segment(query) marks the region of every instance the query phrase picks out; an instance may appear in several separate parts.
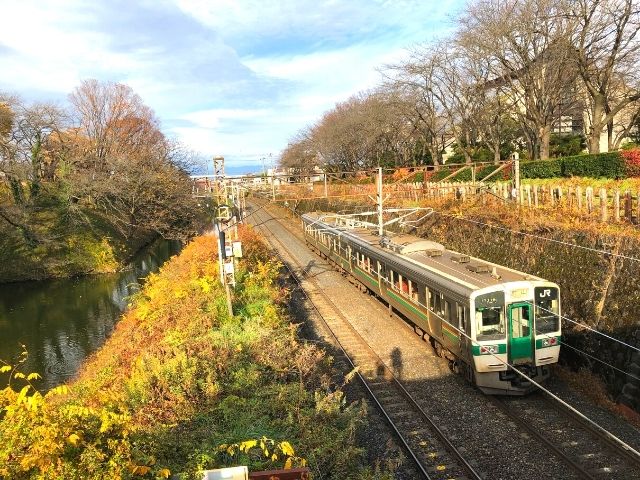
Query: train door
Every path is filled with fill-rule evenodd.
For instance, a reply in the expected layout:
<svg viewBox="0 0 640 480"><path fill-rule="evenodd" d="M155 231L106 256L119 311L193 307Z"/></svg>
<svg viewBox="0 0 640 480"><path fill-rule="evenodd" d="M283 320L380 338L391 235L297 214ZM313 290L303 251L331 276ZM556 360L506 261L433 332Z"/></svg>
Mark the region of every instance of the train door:
<svg viewBox="0 0 640 480"><path fill-rule="evenodd" d="M508 309L509 331L508 353L509 363L516 364L529 363L533 361L534 355L532 325L533 327L531 303L514 303L509 305Z"/></svg>

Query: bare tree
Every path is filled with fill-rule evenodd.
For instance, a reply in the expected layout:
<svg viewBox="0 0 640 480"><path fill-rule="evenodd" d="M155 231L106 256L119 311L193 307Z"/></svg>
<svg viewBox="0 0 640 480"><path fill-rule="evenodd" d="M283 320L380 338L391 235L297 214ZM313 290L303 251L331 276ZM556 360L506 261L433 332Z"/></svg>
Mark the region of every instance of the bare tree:
<svg viewBox="0 0 640 480"><path fill-rule="evenodd" d="M84 81L68 96L73 108L73 114L81 132L88 141L87 145L88 149L82 156L84 163L91 162L93 170L107 169L106 161L109 156L132 152L140 148L145 148L145 142L151 141L153 145L163 140L158 128L158 122L152 110L144 104L139 96L127 85L110 82L102 82L93 79Z"/></svg>
<svg viewBox="0 0 640 480"><path fill-rule="evenodd" d="M460 28L458 34L459 43L475 56L487 58L495 78L485 86L501 89L510 97L515 109L514 113L520 119L524 131L529 133L530 150L534 158L548 158L550 136L553 123L574 107L576 71L573 67L571 42L568 33L568 21L555 0L478 0L470 5L460 19Z"/></svg>
<svg viewBox="0 0 640 480"><path fill-rule="evenodd" d="M600 149L600 137L605 128L608 130L608 148L614 147L613 124L615 117L629 105L640 98L640 77L637 72L640 65L640 41L637 36L640 26L640 9L636 0L576 0L569 3L567 16L571 19L573 35L572 41L575 49L577 68L587 93L590 125L588 133L588 145L590 153L598 153Z"/></svg>
<svg viewBox="0 0 640 480"><path fill-rule="evenodd" d="M386 88L394 92L398 103L403 107L405 121L412 126L412 130L424 150L428 151L435 165L442 163L442 155L446 147L448 118L445 110L435 94L435 88L434 84L436 63L425 61L426 51L422 49L413 52L409 61L398 65L387 66L385 70L386 82Z"/></svg>

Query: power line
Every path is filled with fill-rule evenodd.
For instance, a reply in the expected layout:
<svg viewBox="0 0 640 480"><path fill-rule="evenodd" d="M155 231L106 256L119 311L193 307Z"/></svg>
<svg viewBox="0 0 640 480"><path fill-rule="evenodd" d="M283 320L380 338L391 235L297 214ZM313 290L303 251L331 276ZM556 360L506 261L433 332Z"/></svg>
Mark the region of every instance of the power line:
<svg viewBox="0 0 640 480"><path fill-rule="evenodd" d="M519 231L482 222L445 213L434 209L433 212L440 215L484 226L522 235L568 246L583 249L597 253L625 259L633 261L640 261L640 259L608 251L597 249L559 240ZM613 341L621 344L636 351L640 352L640 348L636 347L616 338L606 334L583 323L561 315L560 318L598 334ZM342 198L343 196L339 195L334 198ZM354 195L355 196L364 196L362 194Z"/></svg>
<svg viewBox="0 0 640 480"><path fill-rule="evenodd" d="M625 255L612 252L563 241L525 232L515 230L466 218L455 215L444 213L434 209L434 213L439 215L448 217L467 222L476 224L495 229L509 232L558 244L585 250L614 257L633 261L640 262L640 258L632 257Z"/></svg>
<svg viewBox="0 0 640 480"><path fill-rule="evenodd" d="M559 315L551 310L527 301L524 301L535 308L539 309L557 316L562 319L572 323L604 337L636 351L640 352L640 349L628 343L607 334L582 323L565 316ZM620 372L635 378L637 378L632 374L612 365L577 348L570 345L565 342L560 342L564 345L583 354ZM379 277L384 281L390 283L388 279L384 277ZM352 254L350 260L358 260ZM320 218L317 222L321 221L325 218ZM543 334L549 338L549 335Z"/></svg>
<svg viewBox="0 0 640 480"><path fill-rule="evenodd" d="M492 356L501 363L509 368L517 374L524 378L558 402L563 405L585 421L597 429L597 430L616 442L626 450L640 456L640 452L635 449L588 417L564 400L518 369L507 361L505 361L496 354L489 351L485 352ZM440 316L418 301L413 301L417 304L426 309L436 317L450 326L460 334L469 340L473 344L480 347L483 347L479 342L473 339L463 331ZM383 280L390 283L385 277L379 277Z"/></svg>
<svg viewBox="0 0 640 480"><path fill-rule="evenodd" d="M569 318L562 315L558 315L561 319L568 321L574 324L587 329L592 332L600 335L608 339L623 345L627 347L636 351L640 352L640 348L636 347L616 338L606 334L585 324ZM545 311L552 314L557 315L555 312L552 311L538 305L534 305L534 304L530 302L525 300L525 302L535 307Z"/></svg>

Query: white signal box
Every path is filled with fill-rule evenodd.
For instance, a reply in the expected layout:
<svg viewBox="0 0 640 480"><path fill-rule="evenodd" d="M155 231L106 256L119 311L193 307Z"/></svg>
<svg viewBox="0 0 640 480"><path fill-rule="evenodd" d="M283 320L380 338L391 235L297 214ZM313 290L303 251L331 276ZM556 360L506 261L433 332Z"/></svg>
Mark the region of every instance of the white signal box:
<svg viewBox="0 0 640 480"><path fill-rule="evenodd" d="M241 242L235 240L232 244L233 256L237 258L242 258L242 246Z"/></svg>

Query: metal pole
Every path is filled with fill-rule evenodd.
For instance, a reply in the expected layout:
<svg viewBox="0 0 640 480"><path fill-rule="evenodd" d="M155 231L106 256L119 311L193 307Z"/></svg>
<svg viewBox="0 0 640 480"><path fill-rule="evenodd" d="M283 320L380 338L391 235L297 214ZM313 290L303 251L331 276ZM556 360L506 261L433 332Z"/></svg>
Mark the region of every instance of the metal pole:
<svg viewBox="0 0 640 480"><path fill-rule="evenodd" d="M233 318L233 309L232 305L231 294L229 285L226 281L226 278L225 281L225 286L226 298L229 316Z"/></svg>
<svg viewBox="0 0 640 480"><path fill-rule="evenodd" d="M326 170L324 173L324 197L327 198L328 198L328 192L327 177Z"/></svg>
<svg viewBox="0 0 640 480"><path fill-rule="evenodd" d="M382 167L378 168L377 186L378 194L377 193L378 207L378 232L380 237L382 237L384 233L383 222L383 210L382 187Z"/></svg>
<svg viewBox="0 0 640 480"><path fill-rule="evenodd" d="M233 310L232 305L230 288L226 280L226 275L224 269L224 262L222 253L222 249L226 247L221 241L221 229L220 225L216 219L215 224L215 229L218 234L218 258L220 269L220 275L221 281L225 288L225 292L228 310L230 317L233 317Z"/></svg>
<svg viewBox="0 0 640 480"><path fill-rule="evenodd" d="M218 238L218 258L220 270L220 274L221 284L225 284L224 266L222 254L222 249L225 246L221 244L220 237L220 225L216 219L214 222L214 230L216 231Z"/></svg>
<svg viewBox="0 0 640 480"><path fill-rule="evenodd" d="M275 202L276 195L275 190L275 173L272 169L272 175L271 179L272 187L272 198Z"/></svg>

